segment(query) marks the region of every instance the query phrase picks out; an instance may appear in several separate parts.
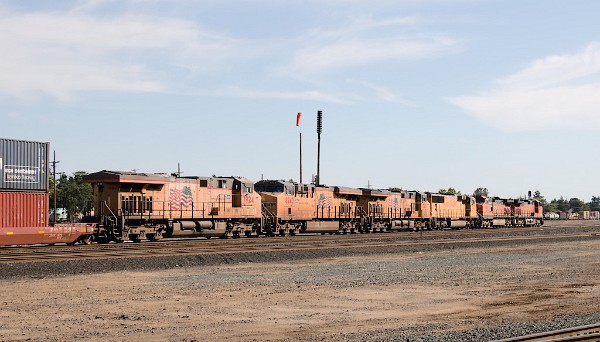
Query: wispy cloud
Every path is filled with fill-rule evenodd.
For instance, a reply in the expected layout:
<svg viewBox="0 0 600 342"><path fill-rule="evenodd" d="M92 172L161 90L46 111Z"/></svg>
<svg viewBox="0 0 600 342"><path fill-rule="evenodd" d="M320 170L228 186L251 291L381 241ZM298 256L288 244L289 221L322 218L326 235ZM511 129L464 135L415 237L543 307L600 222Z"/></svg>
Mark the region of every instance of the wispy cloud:
<svg viewBox="0 0 600 342"><path fill-rule="evenodd" d="M575 54L550 56L535 61L527 68L498 81L496 88L476 96L466 96L451 98L451 102L457 105L474 117L492 126L508 130L531 130L543 128L566 127L600 129L600 43L595 42L590 44L582 51Z"/></svg>
<svg viewBox="0 0 600 342"><path fill-rule="evenodd" d="M398 94L384 87L376 85L370 82L352 79L348 79L347 82L350 84L356 84L371 90L375 94L375 98L382 101L400 104L411 107L416 107L416 104L403 98Z"/></svg>
<svg viewBox="0 0 600 342"><path fill-rule="evenodd" d="M149 66L158 60L165 67L184 67L195 68L199 65L209 68L219 64L224 56L231 55L236 42L225 35L204 30L194 23L183 20L149 16L127 15L95 17L80 10L102 4L102 0L83 3L79 10L71 12L52 12L18 13L4 10L0 18L0 45L4 48L0 64L0 94L23 98L44 94L63 100L69 99L76 91L88 91L155 92L164 91L168 87Z"/></svg>
<svg viewBox="0 0 600 342"><path fill-rule="evenodd" d="M352 99L327 93L322 91L316 90L294 91L271 91L267 90L245 89L237 87L233 87L225 89L210 92L209 95L218 96L249 98L268 99L300 100L306 100L344 104L352 104L353 100Z"/></svg>
<svg viewBox="0 0 600 342"><path fill-rule="evenodd" d="M290 63L278 69L283 73L302 74L315 74L329 71L381 62L422 58L442 53L446 53L458 45L459 41L440 33L416 33L410 30L405 31L401 28L419 23L419 19L414 17L403 17L380 20L374 20L370 18L355 20L342 28L326 30L313 30L299 42L304 45L296 51L292 58Z"/></svg>

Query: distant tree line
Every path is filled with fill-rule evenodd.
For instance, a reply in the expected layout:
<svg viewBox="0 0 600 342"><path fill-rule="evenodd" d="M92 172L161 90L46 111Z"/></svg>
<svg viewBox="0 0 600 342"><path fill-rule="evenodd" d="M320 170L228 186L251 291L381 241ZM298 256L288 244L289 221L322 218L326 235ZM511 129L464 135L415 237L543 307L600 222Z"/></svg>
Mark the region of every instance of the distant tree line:
<svg viewBox="0 0 600 342"><path fill-rule="evenodd" d="M593 196L590 202L586 203L578 198L571 198L568 200L561 196L560 199L554 199L549 202L544 198L539 191L535 191L533 198L538 200L542 203L545 212L569 212L578 213L584 211L600 211L600 196Z"/></svg>

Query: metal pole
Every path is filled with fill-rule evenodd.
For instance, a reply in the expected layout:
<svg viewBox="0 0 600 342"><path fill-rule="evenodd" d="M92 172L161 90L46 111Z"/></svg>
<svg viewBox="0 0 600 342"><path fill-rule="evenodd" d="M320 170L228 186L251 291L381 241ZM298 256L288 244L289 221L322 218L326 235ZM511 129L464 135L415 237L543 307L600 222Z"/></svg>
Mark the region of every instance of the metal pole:
<svg viewBox="0 0 600 342"><path fill-rule="evenodd" d="M302 171L302 132L300 128L299 138L300 140L300 146L299 144L300 152L299 150L300 154L300 182L299 180L300 186L303 182Z"/></svg>
<svg viewBox="0 0 600 342"><path fill-rule="evenodd" d="M319 110L317 114L317 124L318 144L318 156L317 169L316 186L319 186L321 178L320 177L320 157L321 143L322 123L322 111Z"/></svg>
<svg viewBox="0 0 600 342"><path fill-rule="evenodd" d="M56 154L54 149L53 154L53 163L52 161L53 168L54 192L54 196L53 207L54 205L53 212L53 223L56 224L57 214L57 197L56 176L56 164L60 163L56 160Z"/></svg>

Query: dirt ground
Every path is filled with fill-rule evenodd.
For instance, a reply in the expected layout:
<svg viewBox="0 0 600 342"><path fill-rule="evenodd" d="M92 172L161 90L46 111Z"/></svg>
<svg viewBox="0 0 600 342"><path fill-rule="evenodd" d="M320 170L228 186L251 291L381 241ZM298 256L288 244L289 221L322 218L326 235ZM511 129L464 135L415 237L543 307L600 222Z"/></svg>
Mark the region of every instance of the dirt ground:
<svg viewBox="0 0 600 342"><path fill-rule="evenodd" d="M550 243L502 247L460 249L449 251L378 255L288 262L277 264L248 264L187 268L180 267L165 271L128 272L36 279L0 281L0 340L57 340L199 341L328 340L340 335L345 339L387 331L390 336L406 331L434 333L508 324L523 321L551 319L559 315L574 313L599 313L600 306L600 240L581 242Z"/></svg>

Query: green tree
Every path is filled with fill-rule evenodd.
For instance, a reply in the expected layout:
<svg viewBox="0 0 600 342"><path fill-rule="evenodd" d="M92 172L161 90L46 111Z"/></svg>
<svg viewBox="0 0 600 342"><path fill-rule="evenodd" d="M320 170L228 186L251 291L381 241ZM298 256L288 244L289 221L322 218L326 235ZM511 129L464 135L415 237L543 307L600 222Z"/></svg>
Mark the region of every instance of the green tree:
<svg viewBox="0 0 600 342"><path fill-rule="evenodd" d="M589 207L581 200L577 198L571 198L568 203L570 208L573 212L578 213L582 211L586 211L589 210Z"/></svg>
<svg viewBox="0 0 600 342"><path fill-rule="evenodd" d="M551 203L550 203L556 210L561 212L565 212L569 211L570 207L568 202L561 196L560 199L553 199Z"/></svg>
<svg viewBox="0 0 600 342"><path fill-rule="evenodd" d="M600 211L600 197L593 196L591 202L587 203L588 206L591 211Z"/></svg>
<svg viewBox="0 0 600 342"><path fill-rule="evenodd" d="M486 196L486 198L489 194L489 192L487 188L480 187L475 190L473 194L475 196Z"/></svg>
<svg viewBox="0 0 600 342"><path fill-rule="evenodd" d="M447 188L449 189L441 189L437 192L441 194L452 195L461 195L461 192L451 187Z"/></svg>
<svg viewBox="0 0 600 342"><path fill-rule="evenodd" d="M57 192L56 196L57 208L65 208L69 219L72 219L89 208L88 207L93 199L93 191L91 185L88 183L83 183L83 176L88 173L81 171L69 176L63 173L56 181ZM51 206L53 206L54 200L54 182L51 176L50 183L50 196Z"/></svg>
<svg viewBox="0 0 600 342"><path fill-rule="evenodd" d="M534 193L532 198L540 202L545 212L552 212L550 204L547 201L541 194L542 193L538 190L537 189Z"/></svg>

